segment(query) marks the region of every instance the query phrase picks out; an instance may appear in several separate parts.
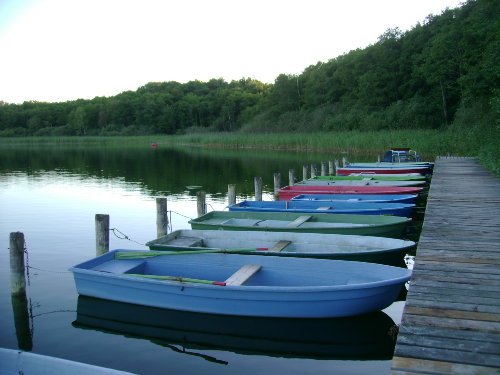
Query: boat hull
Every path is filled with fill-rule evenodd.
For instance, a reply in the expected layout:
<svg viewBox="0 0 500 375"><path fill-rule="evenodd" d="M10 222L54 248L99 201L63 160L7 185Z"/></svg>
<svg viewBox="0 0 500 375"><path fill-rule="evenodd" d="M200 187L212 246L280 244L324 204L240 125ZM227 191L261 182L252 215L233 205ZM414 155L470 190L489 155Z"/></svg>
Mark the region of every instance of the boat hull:
<svg viewBox="0 0 500 375"><path fill-rule="evenodd" d="M329 213L327 214L350 214L373 215L391 215L405 217L411 217L415 206L414 204L389 203L382 203L342 202L333 202L327 203L323 202L290 200L291 201L243 201L228 207L229 211L278 212Z"/></svg>
<svg viewBox="0 0 500 375"><path fill-rule="evenodd" d="M391 187L369 186L350 187L346 186L310 186L290 185L292 186L287 186L278 190L278 194L279 200L289 200L297 195L306 194L348 194L352 195L361 194L365 195L367 194L386 195L395 194L399 195L404 194L417 194L423 191L423 188L419 187Z"/></svg>
<svg viewBox="0 0 500 375"><path fill-rule="evenodd" d="M294 185L309 186L315 186L313 185L322 186L380 186L384 187L388 186L397 187L421 186L426 184L426 180L414 180L410 181L400 180L376 180L369 178L359 180L310 180L300 181Z"/></svg>
<svg viewBox="0 0 500 375"><path fill-rule="evenodd" d="M274 317L311 318L353 316L381 310L395 301L412 273L406 269L369 263L326 260L270 257L228 254L169 255L135 259L115 259L116 250L71 268L79 295L148 306L178 310L229 315ZM240 286L230 285L225 286L178 281L149 279L125 274L174 274L184 277L212 280L223 280L245 264L259 265L263 268L245 284Z"/></svg>
<svg viewBox="0 0 500 375"><path fill-rule="evenodd" d="M339 234L358 235L379 236L395 238L400 238L404 235L407 225L411 220L407 218L391 216L332 214L293 213L271 212L235 212L213 211L198 218L189 221L193 229L244 231L264 231L310 233ZM310 216L311 219L297 226L289 225L294 221L304 216Z"/></svg>
<svg viewBox="0 0 500 375"><path fill-rule="evenodd" d="M327 194L302 194L292 198L291 201L297 201L301 200L308 201L340 201L374 203L395 203L414 204L419 196L415 194L397 195L365 195L359 194L360 195Z"/></svg>
<svg viewBox="0 0 500 375"><path fill-rule="evenodd" d="M150 250L171 251L203 251L231 249L231 253L268 256L292 257L343 260L367 262L398 266L404 266L404 256L416 248L416 243L412 241L382 237L327 234L296 233L253 231L234 232L210 230L178 230L146 243ZM266 250L247 251L249 248ZM278 246L284 242L288 242L284 247Z"/></svg>
<svg viewBox="0 0 500 375"><path fill-rule="evenodd" d="M415 176L397 176L399 175L389 176L378 175L372 174L374 175L365 175L357 176L353 175L337 176L319 176L313 177L307 180L314 181L312 180L327 181L335 181L356 180L362 180L366 179L388 181L426 181L427 179L426 177L421 175Z"/></svg>
<svg viewBox="0 0 500 375"><path fill-rule="evenodd" d="M136 375L132 373L88 364L51 356L38 354L25 351L2 348L0 348L0 369L2 375L19 375L23 374L30 375L45 375L49 374L80 375L90 374L95 375Z"/></svg>
<svg viewBox="0 0 500 375"><path fill-rule="evenodd" d="M376 167L362 167L364 166L356 167L343 167L337 169L337 175L346 175L362 173L386 174L390 175L395 174L403 174L416 173L424 176L429 174L429 167L411 167L413 166L405 167L398 167L400 168L392 167L382 167L384 166Z"/></svg>

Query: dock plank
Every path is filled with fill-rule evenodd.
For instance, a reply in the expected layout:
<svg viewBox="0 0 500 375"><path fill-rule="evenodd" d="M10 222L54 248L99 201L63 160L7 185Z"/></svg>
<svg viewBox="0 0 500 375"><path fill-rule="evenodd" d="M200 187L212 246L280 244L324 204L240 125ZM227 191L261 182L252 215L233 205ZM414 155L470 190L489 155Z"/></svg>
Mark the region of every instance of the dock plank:
<svg viewBox="0 0 500 375"><path fill-rule="evenodd" d="M491 175L472 158L450 158L438 157L436 161L433 175L429 190L420 240L417 247L413 270L391 368L391 375L431 374L435 375L446 374L500 374L500 248L500 215L495 214L500 203L500 179Z"/></svg>

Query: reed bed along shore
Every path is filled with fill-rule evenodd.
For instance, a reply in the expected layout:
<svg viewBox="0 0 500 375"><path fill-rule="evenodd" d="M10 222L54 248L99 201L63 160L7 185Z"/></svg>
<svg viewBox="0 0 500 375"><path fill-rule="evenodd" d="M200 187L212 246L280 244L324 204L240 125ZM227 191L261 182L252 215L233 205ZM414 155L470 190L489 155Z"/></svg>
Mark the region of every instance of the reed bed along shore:
<svg viewBox="0 0 500 375"><path fill-rule="evenodd" d="M352 131L317 133L257 133L253 134L233 133L210 133L175 135L120 136L52 137L0 138L0 146L27 144L88 144L116 146L125 144L130 145L139 145L155 143L161 145L185 145L224 148L246 148L288 150L308 150L343 153L362 153L371 152L382 154L392 147L410 147L423 155L430 157L451 155L452 156L468 156L477 157L480 163L497 175L500 175L500 160L498 156L498 140L487 139L476 132L466 134L452 130L388 130L384 131Z"/></svg>

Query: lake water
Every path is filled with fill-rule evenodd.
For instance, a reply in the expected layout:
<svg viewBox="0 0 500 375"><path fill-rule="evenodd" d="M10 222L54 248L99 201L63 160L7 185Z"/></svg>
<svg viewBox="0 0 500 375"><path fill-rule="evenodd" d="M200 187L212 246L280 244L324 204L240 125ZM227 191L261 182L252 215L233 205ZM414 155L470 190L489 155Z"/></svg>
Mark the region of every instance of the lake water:
<svg viewBox="0 0 500 375"><path fill-rule="evenodd" d="M345 156L302 152L282 152L255 150L219 150L195 148L168 148L161 145L156 149L145 146L100 146L47 145L3 147L0 151L0 238L4 243L0 258L0 347L29 350L38 353L143 374L293 374L389 374L394 341L391 335L394 324L399 324L404 302L396 302L382 313L346 319L285 320L238 318L167 311L78 297L69 267L95 256L95 214L110 214L110 227L115 229L118 236L110 235L110 248L145 249L144 243L156 237L156 197L167 197L173 230L190 228L188 220L197 216L196 194L185 186L197 185L207 192L207 210L222 210L226 207L228 184L236 184L237 201L254 198L254 176L263 178L263 199L272 200L273 174L280 171L283 186L288 184L288 170L295 169L298 180L302 179L302 165L319 163ZM27 301L10 298L9 233L23 231L26 240L28 271ZM376 154L362 160L376 160Z"/></svg>

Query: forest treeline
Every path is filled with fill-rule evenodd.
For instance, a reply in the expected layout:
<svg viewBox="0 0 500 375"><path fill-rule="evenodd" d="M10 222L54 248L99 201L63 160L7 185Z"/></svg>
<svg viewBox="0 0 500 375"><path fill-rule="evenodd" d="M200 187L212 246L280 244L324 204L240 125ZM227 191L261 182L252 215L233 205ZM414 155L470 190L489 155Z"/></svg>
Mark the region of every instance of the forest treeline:
<svg viewBox="0 0 500 375"><path fill-rule="evenodd" d="M101 97L56 103L28 102L21 104L0 103L0 136L127 135L156 134L178 134L225 131L258 132L302 132L399 129L437 129L455 127L464 131L481 131L489 138L498 136L499 78L500 45L499 40L500 1L492 0L469 0L460 7L446 10L439 15L431 15L408 31L403 32L397 28L387 30L374 44L308 67L299 75L280 74L271 85L249 78L228 82L221 79L213 79L207 82L193 81L184 84L176 82L150 82L134 91L127 91L112 97Z"/></svg>

